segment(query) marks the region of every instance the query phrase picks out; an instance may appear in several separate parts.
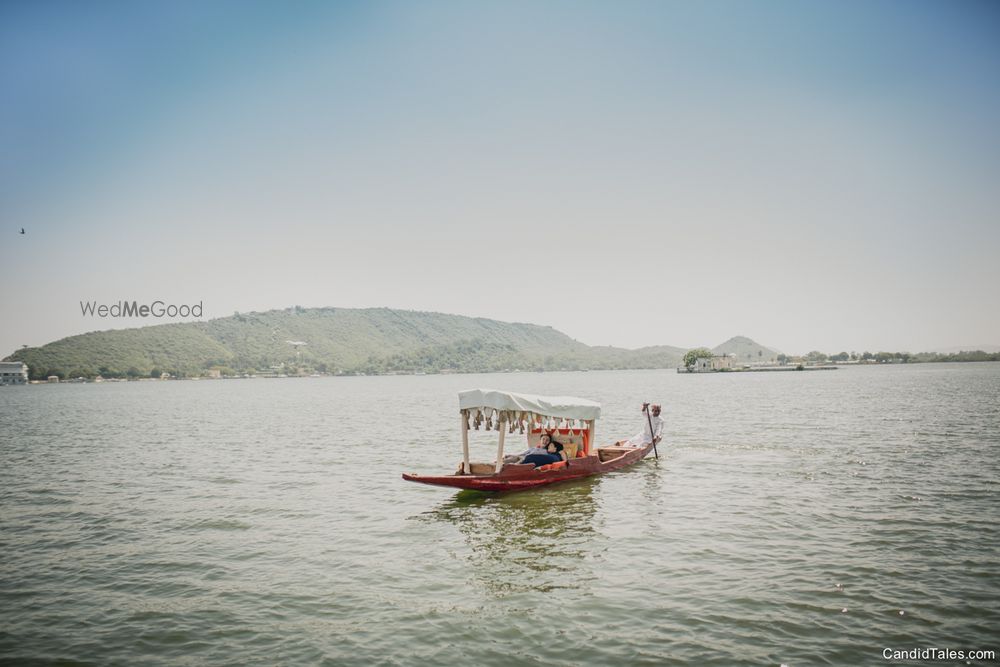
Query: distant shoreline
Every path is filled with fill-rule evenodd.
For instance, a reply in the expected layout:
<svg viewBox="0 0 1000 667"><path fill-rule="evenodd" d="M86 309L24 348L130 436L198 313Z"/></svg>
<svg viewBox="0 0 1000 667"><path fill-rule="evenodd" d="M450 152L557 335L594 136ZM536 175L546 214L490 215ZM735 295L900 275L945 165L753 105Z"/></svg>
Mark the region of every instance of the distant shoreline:
<svg viewBox="0 0 1000 667"><path fill-rule="evenodd" d="M823 353L815 349L803 355L788 355L743 336L735 336L714 347L686 348L662 345L633 349L587 345L549 326L436 313L378 308L299 308L243 313L198 322L168 323L130 329L114 329L71 336L37 347L26 347L12 353L6 361L27 364L27 378L34 381L61 380L200 378L268 376L429 374L654 369L674 370L681 365L694 365L690 358L710 358L712 369L733 369L856 363L907 363L1000 360L1000 354L978 350L949 354L878 351ZM16 367L5 372L21 375Z"/></svg>
<svg viewBox="0 0 1000 667"><path fill-rule="evenodd" d="M682 368L621 368L599 369L557 369L549 371L516 370L496 371L399 372L376 373L372 374L360 373L338 373L288 374L280 375L262 374L228 375L216 377L198 376L155 378L146 377L126 378L79 378L52 380L30 380L22 385L85 384L151 382L245 380L339 378L382 377L409 377L463 375L493 375L637 371L654 371L675 372L682 375L733 374L769 372L801 372L829 370L856 367L887 367L910 366L932 363L988 363L1000 360L989 359L983 360L913 361L906 363L852 363L805 366L801 368L790 366L765 366L753 368L730 369L715 371L687 372Z"/></svg>

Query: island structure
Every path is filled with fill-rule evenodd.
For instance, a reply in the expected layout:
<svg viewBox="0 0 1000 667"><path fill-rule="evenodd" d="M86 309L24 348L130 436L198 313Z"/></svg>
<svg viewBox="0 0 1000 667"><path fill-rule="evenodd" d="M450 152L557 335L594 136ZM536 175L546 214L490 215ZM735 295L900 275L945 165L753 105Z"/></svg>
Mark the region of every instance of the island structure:
<svg viewBox="0 0 1000 667"><path fill-rule="evenodd" d="M731 372L759 372L819 370L837 370L836 365L826 363L817 365L800 363L795 365L783 364L745 364L741 366L736 361L734 354L702 356L687 360L690 364L683 364L677 367L677 373L708 373Z"/></svg>
<svg viewBox="0 0 1000 667"><path fill-rule="evenodd" d="M28 383L28 365L19 361L5 361L0 363L0 385L22 385Z"/></svg>

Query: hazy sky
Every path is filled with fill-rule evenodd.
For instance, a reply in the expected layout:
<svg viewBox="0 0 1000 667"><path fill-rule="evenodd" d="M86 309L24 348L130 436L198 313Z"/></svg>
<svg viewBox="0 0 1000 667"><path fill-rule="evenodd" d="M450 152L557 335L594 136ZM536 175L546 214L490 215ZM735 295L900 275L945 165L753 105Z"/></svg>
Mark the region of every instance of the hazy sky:
<svg viewBox="0 0 1000 667"><path fill-rule="evenodd" d="M2 219L0 354L88 330L153 322L83 318L80 300L203 301L207 317L290 306L389 306L549 324L586 343L627 346L716 344L739 333L787 352L898 349L1000 344L1000 11L993 2L915 2L314 2L8 2L0 5L0 215Z"/></svg>

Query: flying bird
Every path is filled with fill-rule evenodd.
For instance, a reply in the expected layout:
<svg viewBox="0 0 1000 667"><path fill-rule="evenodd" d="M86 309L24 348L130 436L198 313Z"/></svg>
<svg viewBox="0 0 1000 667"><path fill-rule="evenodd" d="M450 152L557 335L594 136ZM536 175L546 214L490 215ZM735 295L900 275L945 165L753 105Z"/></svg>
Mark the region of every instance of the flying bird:
<svg viewBox="0 0 1000 667"><path fill-rule="evenodd" d="M22 226L20 233L22 235L26 234L25 233L25 230Z"/></svg>

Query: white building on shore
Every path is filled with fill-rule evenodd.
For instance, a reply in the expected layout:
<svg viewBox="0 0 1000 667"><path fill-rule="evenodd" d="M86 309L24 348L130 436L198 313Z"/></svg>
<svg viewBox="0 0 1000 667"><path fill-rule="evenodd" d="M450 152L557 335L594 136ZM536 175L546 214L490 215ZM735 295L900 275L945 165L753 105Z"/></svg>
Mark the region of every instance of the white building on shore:
<svg viewBox="0 0 1000 667"><path fill-rule="evenodd" d="M715 355L709 358L705 357L696 359L693 365L689 368L682 366L678 368L678 372L699 373L708 373L733 370L735 368L734 359L734 355Z"/></svg>
<svg viewBox="0 0 1000 667"><path fill-rule="evenodd" d="M27 384L28 380L28 367L25 363L17 361L18 362L0 362L0 385L19 384Z"/></svg>

